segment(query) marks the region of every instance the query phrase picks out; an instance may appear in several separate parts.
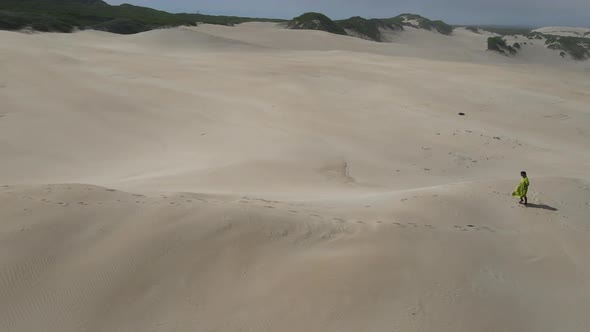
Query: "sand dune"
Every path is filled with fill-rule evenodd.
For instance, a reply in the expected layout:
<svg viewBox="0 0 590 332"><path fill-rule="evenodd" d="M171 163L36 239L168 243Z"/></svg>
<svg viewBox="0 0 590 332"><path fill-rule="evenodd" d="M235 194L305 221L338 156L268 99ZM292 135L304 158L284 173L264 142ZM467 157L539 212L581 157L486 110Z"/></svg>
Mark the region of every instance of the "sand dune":
<svg viewBox="0 0 590 332"><path fill-rule="evenodd" d="M25 34L0 31L0 157L0 331L582 331L590 325L590 260L586 259L590 234L590 84L588 63L564 61L540 44L526 48L518 59L485 52L485 36L459 29L452 37L414 29L390 36L390 43L378 43L315 31L284 30L267 23L251 23L232 28L205 25L120 36L93 31L70 34ZM529 170L532 183L529 208L520 207L510 195L522 169Z"/></svg>
<svg viewBox="0 0 590 332"><path fill-rule="evenodd" d="M587 37L590 33L590 28L585 28L565 27L545 27L541 28L534 30L534 31L546 34L555 35L567 36L574 37Z"/></svg>

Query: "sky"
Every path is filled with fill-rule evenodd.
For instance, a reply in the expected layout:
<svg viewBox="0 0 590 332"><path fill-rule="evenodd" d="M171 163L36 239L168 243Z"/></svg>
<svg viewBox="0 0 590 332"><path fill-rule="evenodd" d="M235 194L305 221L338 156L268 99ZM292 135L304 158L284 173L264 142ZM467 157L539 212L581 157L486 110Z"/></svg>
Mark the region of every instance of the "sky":
<svg viewBox="0 0 590 332"><path fill-rule="evenodd" d="M392 17L402 13L415 13L433 19L440 19L451 24L487 24L535 27L552 26L569 26L590 27L590 0L122 0L106 0L111 4L129 3L173 12L198 12L203 14L277 18L288 19L309 11L321 12L334 19L340 19L355 16L362 16L368 18L377 18Z"/></svg>

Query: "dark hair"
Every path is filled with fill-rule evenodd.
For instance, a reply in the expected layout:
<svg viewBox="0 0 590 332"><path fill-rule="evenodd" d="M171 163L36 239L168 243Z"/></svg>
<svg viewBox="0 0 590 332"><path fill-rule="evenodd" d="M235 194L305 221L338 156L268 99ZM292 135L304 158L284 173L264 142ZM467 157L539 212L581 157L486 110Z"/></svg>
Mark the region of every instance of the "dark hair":
<svg viewBox="0 0 590 332"><path fill-rule="evenodd" d="M519 174L526 176L527 175L526 171L521 171L521 173Z"/></svg>

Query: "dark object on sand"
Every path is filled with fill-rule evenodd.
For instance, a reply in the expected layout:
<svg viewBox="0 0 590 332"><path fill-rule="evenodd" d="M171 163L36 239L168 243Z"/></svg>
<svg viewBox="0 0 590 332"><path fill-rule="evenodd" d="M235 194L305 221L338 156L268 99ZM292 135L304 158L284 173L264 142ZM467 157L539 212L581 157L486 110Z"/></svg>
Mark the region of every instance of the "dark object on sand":
<svg viewBox="0 0 590 332"><path fill-rule="evenodd" d="M466 114L462 112L458 113L460 116L465 116Z"/></svg>

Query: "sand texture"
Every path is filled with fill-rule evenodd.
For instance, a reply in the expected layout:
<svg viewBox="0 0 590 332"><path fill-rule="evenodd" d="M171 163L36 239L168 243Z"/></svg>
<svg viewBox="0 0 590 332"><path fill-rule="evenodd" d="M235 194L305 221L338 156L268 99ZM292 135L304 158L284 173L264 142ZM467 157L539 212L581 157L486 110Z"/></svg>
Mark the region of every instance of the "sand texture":
<svg viewBox="0 0 590 332"><path fill-rule="evenodd" d="M567 61L538 41L528 41L518 57L506 57L485 51L487 35L459 29L451 36L411 28L388 35L388 44L314 31L286 30L267 23L249 23L234 27L209 26L156 30L126 37L91 30L69 34L0 33L0 331L30 332L107 331L267 331L588 332L590 320L590 62ZM529 207L520 206L511 194L523 169L530 174Z"/></svg>

